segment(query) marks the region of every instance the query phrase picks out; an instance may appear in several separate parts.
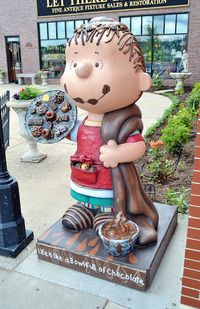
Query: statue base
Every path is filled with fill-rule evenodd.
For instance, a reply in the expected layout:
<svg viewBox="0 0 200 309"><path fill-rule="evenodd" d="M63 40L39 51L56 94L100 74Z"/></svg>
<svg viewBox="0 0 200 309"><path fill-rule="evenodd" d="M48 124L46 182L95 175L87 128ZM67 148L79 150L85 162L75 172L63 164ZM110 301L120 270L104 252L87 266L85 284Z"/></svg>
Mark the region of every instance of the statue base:
<svg viewBox="0 0 200 309"><path fill-rule="evenodd" d="M36 246L37 250L38 258L61 266L85 273L89 275L93 276L135 289L142 290L146 290L151 284L158 267L177 225L177 208L172 206L156 204L160 219L158 229L158 240L156 244L142 249L135 247L133 252L124 257L114 257L107 254L100 239L92 229L85 230L78 232L73 232L65 230L62 226L61 219L58 221L43 234L38 238Z"/></svg>

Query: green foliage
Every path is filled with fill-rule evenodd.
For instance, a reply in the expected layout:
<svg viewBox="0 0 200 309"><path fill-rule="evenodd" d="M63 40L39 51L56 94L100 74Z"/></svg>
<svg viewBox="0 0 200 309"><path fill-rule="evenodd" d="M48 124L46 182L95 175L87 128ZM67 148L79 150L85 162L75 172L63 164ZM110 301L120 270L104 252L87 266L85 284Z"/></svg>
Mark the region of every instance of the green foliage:
<svg viewBox="0 0 200 309"><path fill-rule="evenodd" d="M173 189L169 188L166 193L165 195L166 201L169 204L173 206L177 206L178 208L178 212L182 213L183 214L186 212L189 206L186 200L186 198L187 198L190 190L183 187L179 190L181 191L176 191Z"/></svg>
<svg viewBox="0 0 200 309"><path fill-rule="evenodd" d="M154 73L152 77L152 85L155 90L158 90L162 88L163 84L163 77L162 77L158 74Z"/></svg>
<svg viewBox="0 0 200 309"><path fill-rule="evenodd" d="M18 93L14 95L14 98L18 100L27 100L32 99L38 96L43 93L43 90L40 88L36 86L26 86L26 87L21 89Z"/></svg>
<svg viewBox="0 0 200 309"><path fill-rule="evenodd" d="M184 89L178 89L180 90L176 90L175 94L178 95L183 95L184 93Z"/></svg>
<svg viewBox="0 0 200 309"><path fill-rule="evenodd" d="M198 83L195 83L194 87L191 92L187 100L186 101L187 104L189 108L191 108L195 111L197 111L199 109L200 99L200 82L196 82Z"/></svg>
<svg viewBox="0 0 200 309"><path fill-rule="evenodd" d="M171 123L167 125L167 126L162 132L161 140L164 142L167 148L170 153L175 153L179 152L183 145L189 141L190 133L190 129L184 125L182 125L179 123L171 122Z"/></svg>
<svg viewBox="0 0 200 309"><path fill-rule="evenodd" d="M159 145L155 148L150 149L148 153L149 157L150 158L148 167L150 172L150 176L152 180L164 180L168 177L173 173L173 165L171 161L166 158L166 153L164 147ZM157 142L155 143L160 143L158 142Z"/></svg>
<svg viewBox="0 0 200 309"><path fill-rule="evenodd" d="M161 139L165 144L167 148L170 153L175 153L179 152L183 145L189 141L191 128L193 122L194 116L193 110L187 109L183 106L182 105L179 111L178 111L176 115L169 118L167 126L162 130L162 134Z"/></svg>
<svg viewBox="0 0 200 309"><path fill-rule="evenodd" d="M157 120L158 121L147 129L145 134L145 138L151 136L155 131L158 128L165 122L167 118L169 118L174 110L179 106L180 102L179 98L176 96L170 93L165 93L167 94L162 94L165 96L169 98L172 102L172 103L169 108L166 109L163 114L161 118Z"/></svg>

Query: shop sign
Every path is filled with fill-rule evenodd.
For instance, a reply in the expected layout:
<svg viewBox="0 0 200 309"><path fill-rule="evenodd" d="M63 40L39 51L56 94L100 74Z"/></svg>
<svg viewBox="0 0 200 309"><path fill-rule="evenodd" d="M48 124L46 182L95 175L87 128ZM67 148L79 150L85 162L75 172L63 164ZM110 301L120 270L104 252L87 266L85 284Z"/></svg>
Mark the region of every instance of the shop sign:
<svg viewBox="0 0 200 309"><path fill-rule="evenodd" d="M84 13L89 13L113 11L137 10L159 8L176 7L185 6L189 6L189 0L128 0L130 1L124 0L37 0L38 17L61 15L79 14Z"/></svg>

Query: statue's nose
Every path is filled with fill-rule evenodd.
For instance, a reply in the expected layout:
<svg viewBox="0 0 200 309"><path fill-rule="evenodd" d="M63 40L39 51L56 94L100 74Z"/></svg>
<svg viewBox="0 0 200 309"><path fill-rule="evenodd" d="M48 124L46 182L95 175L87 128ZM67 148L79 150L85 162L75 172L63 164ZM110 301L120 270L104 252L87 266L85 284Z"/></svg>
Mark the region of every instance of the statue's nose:
<svg viewBox="0 0 200 309"><path fill-rule="evenodd" d="M91 74L92 70L92 64L88 63L89 62L85 62L83 63L79 63L76 68L75 71L77 75L81 78L86 78Z"/></svg>

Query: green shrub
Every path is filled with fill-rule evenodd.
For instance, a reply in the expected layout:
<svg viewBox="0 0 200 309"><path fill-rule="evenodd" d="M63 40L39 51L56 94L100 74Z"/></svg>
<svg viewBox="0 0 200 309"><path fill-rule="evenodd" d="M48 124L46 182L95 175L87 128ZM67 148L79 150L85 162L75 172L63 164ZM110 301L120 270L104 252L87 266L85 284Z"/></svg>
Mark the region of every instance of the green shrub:
<svg viewBox="0 0 200 309"><path fill-rule="evenodd" d="M178 212L182 213L183 214L186 212L189 207L188 202L187 204L186 198L187 198L190 190L183 187L179 190L181 191L176 191L173 189L169 188L166 193L165 196L166 202L171 205L173 206L177 206L178 208Z"/></svg>
<svg viewBox="0 0 200 309"><path fill-rule="evenodd" d="M189 108L191 108L195 111L197 111L199 109L200 99L200 82L196 82L198 83L195 83L194 87L191 92L187 100L186 99L186 103L187 103Z"/></svg>
<svg viewBox="0 0 200 309"><path fill-rule="evenodd" d="M162 135L160 139L164 142L169 152L174 154L179 152L184 144L188 142L190 138L190 128L189 128L184 125L180 124L181 123L175 120L176 121L172 122L168 123L168 124L164 130L162 130Z"/></svg>
<svg viewBox="0 0 200 309"><path fill-rule="evenodd" d="M181 122L179 123L188 127L191 127L194 119L194 115L195 115L193 111L193 110L186 108L182 105L176 115L176 118L178 122Z"/></svg>
<svg viewBox="0 0 200 309"><path fill-rule="evenodd" d="M190 137L190 133L194 118L195 113L190 109L186 109L183 105L181 107L175 116L169 118L167 126L162 130L162 134L161 139L165 144L167 148L170 153L175 153L179 152L183 145L189 141Z"/></svg>
<svg viewBox="0 0 200 309"><path fill-rule="evenodd" d="M150 178L153 180L164 180L173 173L173 165L171 161L166 158L166 154L164 142L160 141L155 142L151 141L150 144L151 149L148 152L149 160L148 167L150 174Z"/></svg>
<svg viewBox="0 0 200 309"><path fill-rule="evenodd" d="M162 78L159 74L153 73L152 80L152 87L156 90L158 90L162 88L163 84L163 76Z"/></svg>

